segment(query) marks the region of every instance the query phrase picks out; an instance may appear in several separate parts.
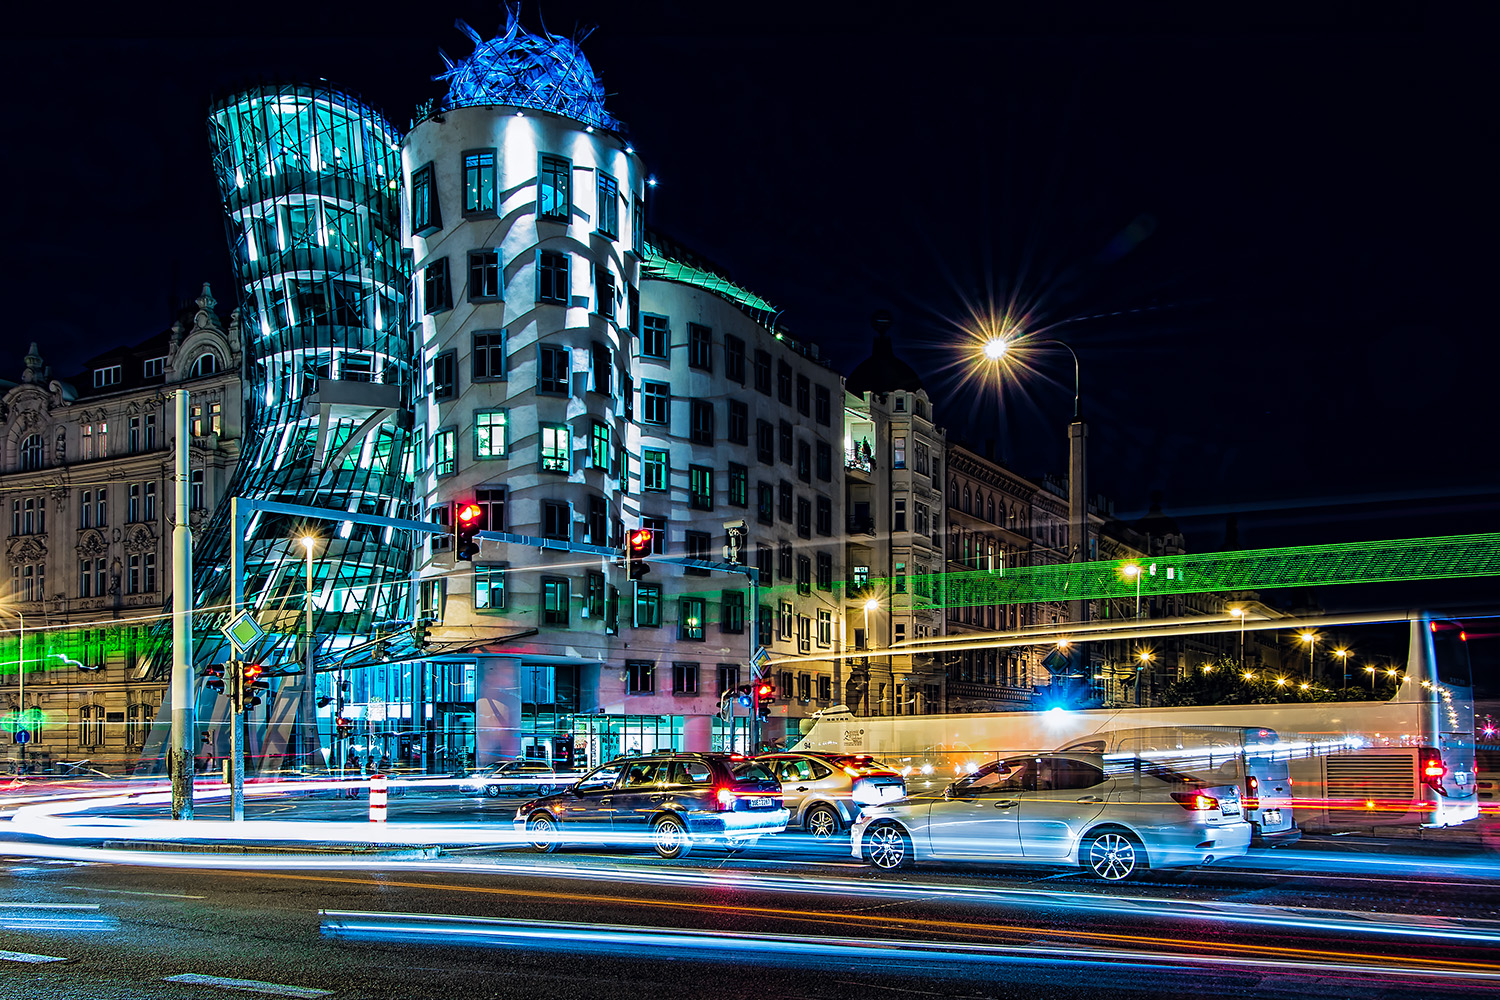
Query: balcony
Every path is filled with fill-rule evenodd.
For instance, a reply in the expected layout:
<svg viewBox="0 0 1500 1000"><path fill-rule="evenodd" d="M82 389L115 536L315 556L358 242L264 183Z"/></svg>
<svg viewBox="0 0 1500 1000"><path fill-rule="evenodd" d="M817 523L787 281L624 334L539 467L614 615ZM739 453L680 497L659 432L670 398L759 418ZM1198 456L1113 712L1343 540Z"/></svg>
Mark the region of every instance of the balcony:
<svg viewBox="0 0 1500 1000"><path fill-rule="evenodd" d="M871 517L860 517L850 514L847 519L847 531L851 534L862 534L872 536L876 534L875 518Z"/></svg>

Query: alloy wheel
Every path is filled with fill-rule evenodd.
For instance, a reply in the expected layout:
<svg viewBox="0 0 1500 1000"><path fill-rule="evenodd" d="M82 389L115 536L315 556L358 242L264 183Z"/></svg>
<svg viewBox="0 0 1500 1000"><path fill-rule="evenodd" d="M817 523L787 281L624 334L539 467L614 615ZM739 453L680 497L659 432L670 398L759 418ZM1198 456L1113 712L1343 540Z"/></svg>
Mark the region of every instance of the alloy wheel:
<svg viewBox="0 0 1500 1000"><path fill-rule="evenodd" d="M820 807L813 810L806 820L807 829L814 839L821 840L831 839L838 830L839 824L837 819L832 812L825 808Z"/></svg>
<svg viewBox="0 0 1500 1000"><path fill-rule="evenodd" d="M1108 832L1095 837L1090 845L1088 867L1099 877L1113 882L1129 878L1138 868L1138 855L1136 847L1130 838L1120 833Z"/></svg>
<svg viewBox="0 0 1500 1000"><path fill-rule="evenodd" d="M905 866L909 855L909 842L904 833L891 824L882 824L872 829L868 836L867 856L871 864L882 869L896 869Z"/></svg>

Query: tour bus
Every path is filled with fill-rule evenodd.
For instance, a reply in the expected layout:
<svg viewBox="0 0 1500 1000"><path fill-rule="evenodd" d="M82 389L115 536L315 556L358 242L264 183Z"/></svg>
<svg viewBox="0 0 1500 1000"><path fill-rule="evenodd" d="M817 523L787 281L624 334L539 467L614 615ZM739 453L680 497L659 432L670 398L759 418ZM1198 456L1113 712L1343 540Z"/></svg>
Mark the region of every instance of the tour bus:
<svg viewBox="0 0 1500 1000"><path fill-rule="evenodd" d="M1403 676L1390 700L1045 711L909 716L857 717L842 705L818 713L793 749L817 752L872 754L913 776L908 786L920 791L924 773L931 782L961 774L1014 750L1056 747L1118 729L1232 726L1276 731L1291 779L1296 822L1303 830L1320 832L1409 823L1430 827L1456 826L1478 817L1473 692L1466 635L1459 623L1416 612L1404 618L1408 653Z"/></svg>
<svg viewBox="0 0 1500 1000"><path fill-rule="evenodd" d="M1240 788L1244 819L1252 824L1252 846L1277 847L1295 843L1302 835L1294 820L1294 807L1287 749L1274 730L1227 726L1171 726L1112 730L1070 742L1058 750L1102 754L1107 771L1129 767L1160 766L1222 784L1231 783Z"/></svg>

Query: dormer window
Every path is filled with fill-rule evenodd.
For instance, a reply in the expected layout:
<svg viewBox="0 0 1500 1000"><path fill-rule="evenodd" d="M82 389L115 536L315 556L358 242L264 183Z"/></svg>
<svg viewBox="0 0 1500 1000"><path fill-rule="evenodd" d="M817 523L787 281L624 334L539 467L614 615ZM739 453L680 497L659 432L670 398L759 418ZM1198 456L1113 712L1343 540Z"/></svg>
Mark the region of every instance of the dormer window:
<svg viewBox="0 0 1500 1000"><path fill-rule="evenodd" d="M193 364L191 371L193 377L200 377L214 374L217 370L217 356L210 352L206 352L197 358Z"/></svg>
<svg viewBox="0 0 1500 1000"><path fill-rule="evenodd" d="M164 356L155 358L146 359L143 364L143 378L154 378L163 376L166 358Z"/></svg>
<svg viewBox="0 0 1500 1000"><path fill-rule="evenodd" d="M122 379L122 367L117 365L106 367L94 369L94 388L100 388L115 385L120 383Z"/></svg>

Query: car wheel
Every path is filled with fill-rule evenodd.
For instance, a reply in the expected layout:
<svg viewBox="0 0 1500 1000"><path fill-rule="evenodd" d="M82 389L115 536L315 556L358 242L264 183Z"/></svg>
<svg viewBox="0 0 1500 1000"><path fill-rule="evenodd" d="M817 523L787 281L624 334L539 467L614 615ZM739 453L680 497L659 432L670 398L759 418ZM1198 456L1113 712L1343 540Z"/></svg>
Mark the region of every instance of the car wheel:
<svg viewBox="0 0 1500 1000"><path fill-rule="evenodd" d="M1080 859L1084 867L1100 878L1110 881L1122 881L1133 877L1146 868L1146 857L1144 849L1137 838L1124 831L1116 829L1094 831L1085 839L1085 849L1080 852Z"/></svg>
<svg viewBox="0 0 1500 1000"><path fill-rule="evenodd" d="M692 845L686 828L682 821L674 816L664 816L657 819L652 826L652 838L653 846L657 854L664 859L673 860L684 857L691 851Z"/></svg>
<svg viewBox="0 0 1500 1000"><path fill-rule="evenodd" d="M825 806L817 806L807 816L805 820L805 828L815 840L830 840L841 830L841 824L839 818L832 810Z"/></svg>
<svg viewBox="0 0 1500 1000"><path fill-rule="evenodd" d="M501 793L501 787L497 784L486 784L484 787L484 794L489 797L494 798L500 797Z"/></svg>
<svg viewBox="0 0 1500 1000"><path fill-rule="evenodd" d="M546 813L538 813L531 816L527 823L527 829L533 836L531 843L534 850L539 853L546 854L555 852L559 846L556 837L559 828L555 819Z"/></svg>
<svg viewBox="0 0 1500 1000"><path fill-rule="evenodd" d="M539 797L550 795L553 791L553 787L549 785L538 785L535 794Z"/></svg>
<svg viewBox="0 0 1500 1000"><path fill-rule="evenodd" d="M863 852L866 861L873 866L887 870L892 870L907 867L912 863L912 843L910 838L896 823L882 822L871 827L866 834Z"/></svg>

